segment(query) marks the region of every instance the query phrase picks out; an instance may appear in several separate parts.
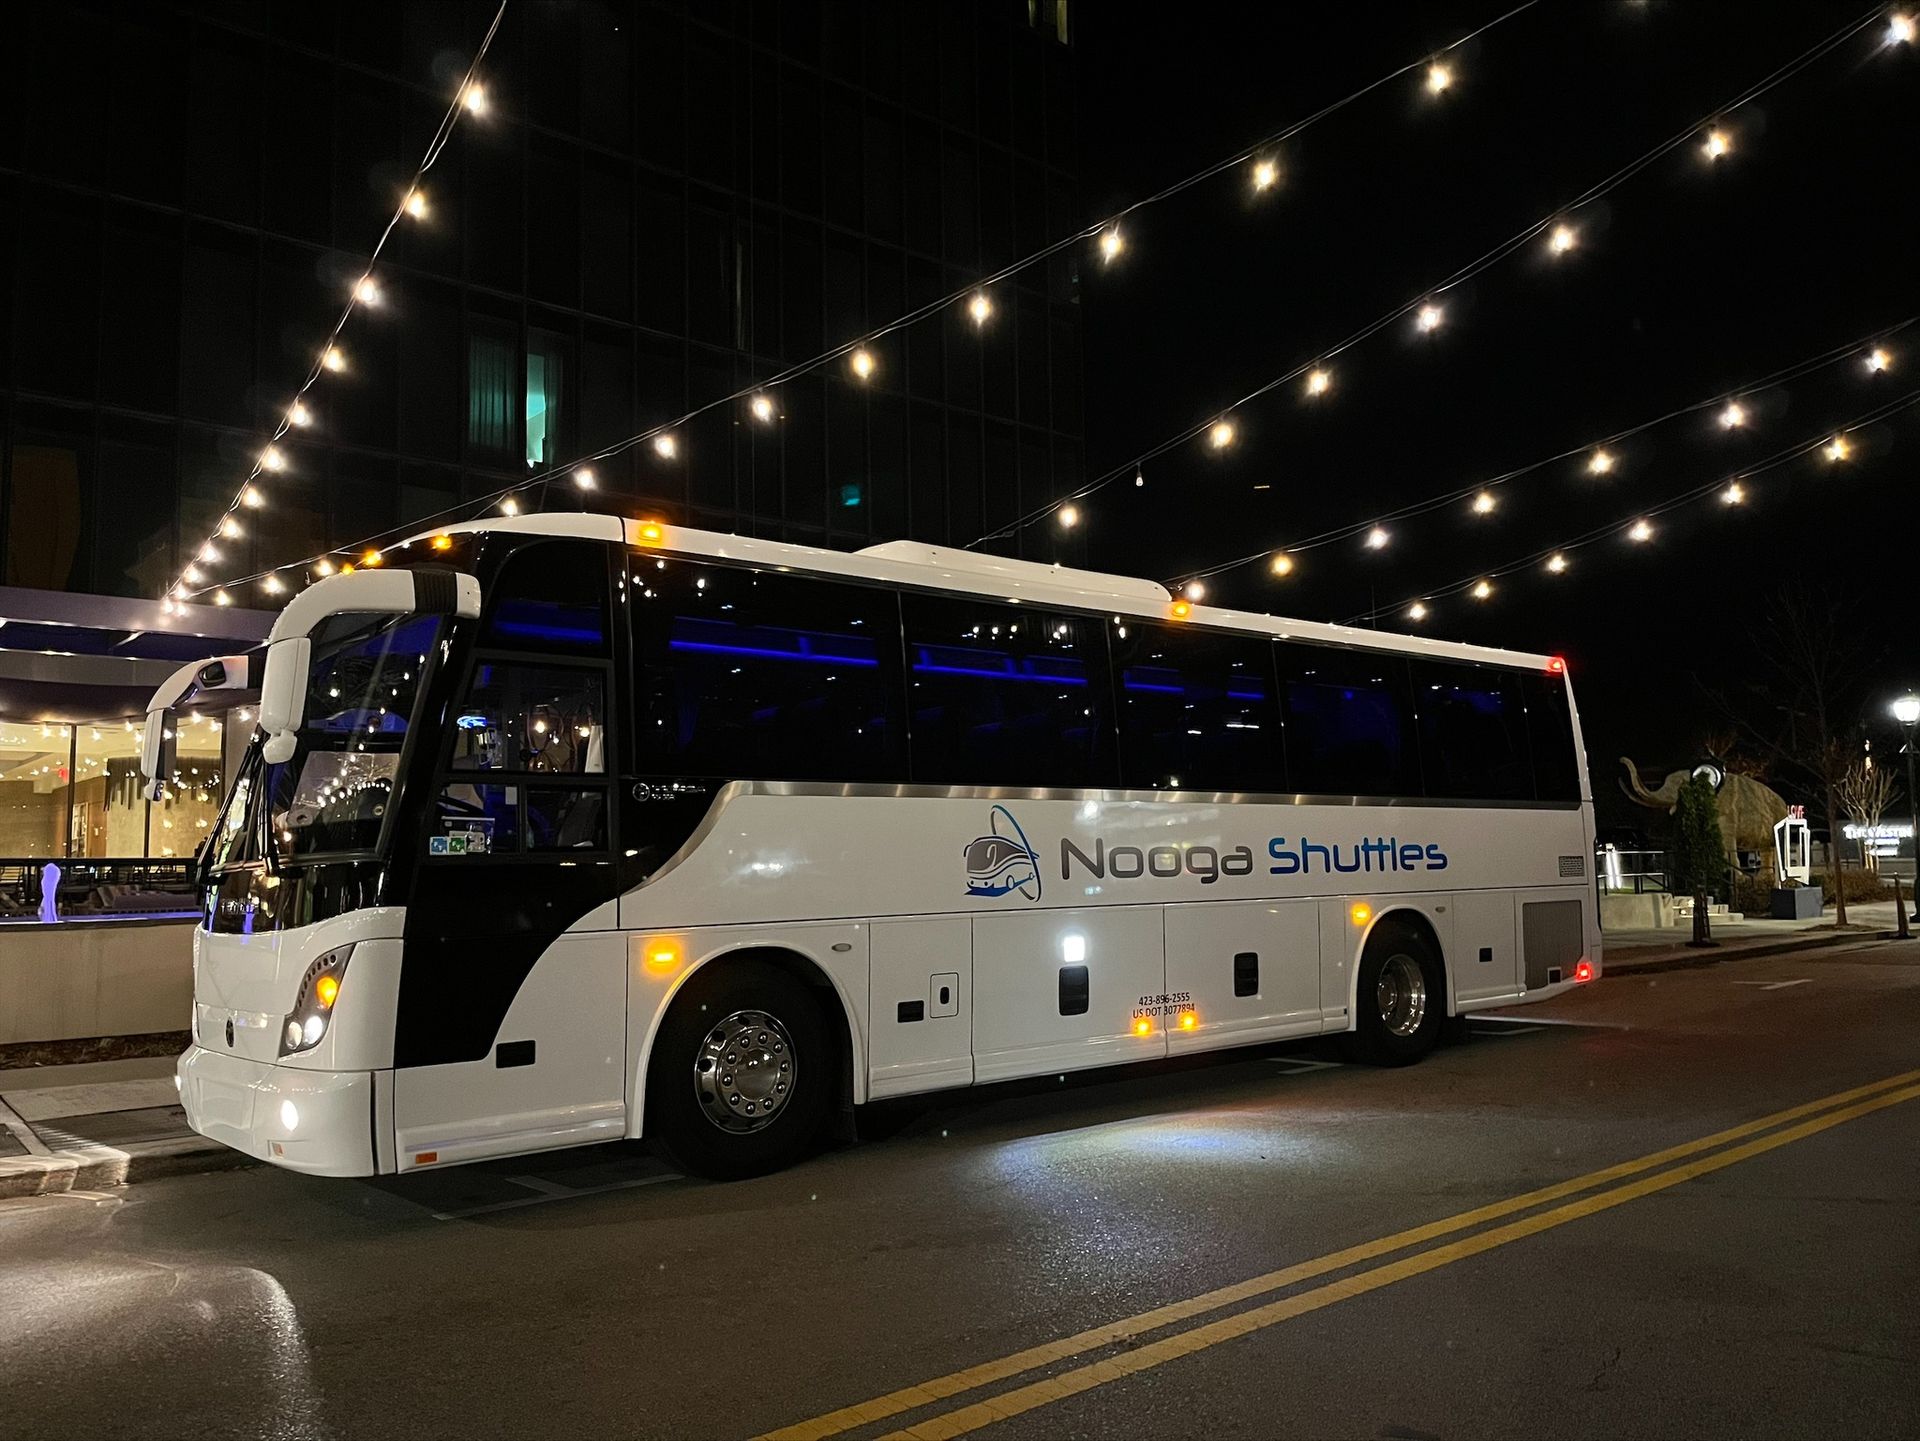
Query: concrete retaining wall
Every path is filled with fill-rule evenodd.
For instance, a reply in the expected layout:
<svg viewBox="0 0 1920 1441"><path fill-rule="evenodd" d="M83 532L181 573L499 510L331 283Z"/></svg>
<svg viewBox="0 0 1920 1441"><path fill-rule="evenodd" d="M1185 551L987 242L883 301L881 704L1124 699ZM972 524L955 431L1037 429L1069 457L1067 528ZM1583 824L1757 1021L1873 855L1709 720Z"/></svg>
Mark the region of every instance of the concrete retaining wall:
<svg viewBox="0 0 1920 1441"><path fill-rule="evenodd" d="M192 1011L191 946L194 920L147 921L143 920L0 925L0 1044L153 1033L189 1029Z"/></svg>
<svg viewBox="0 0 1920 1441"><path fill-rule="evenodd" d="M1603 893L1600 898L1600 923L1603 931L1653 929L1674 926L1674 898L1664 893L1622 893Z"/></svg>

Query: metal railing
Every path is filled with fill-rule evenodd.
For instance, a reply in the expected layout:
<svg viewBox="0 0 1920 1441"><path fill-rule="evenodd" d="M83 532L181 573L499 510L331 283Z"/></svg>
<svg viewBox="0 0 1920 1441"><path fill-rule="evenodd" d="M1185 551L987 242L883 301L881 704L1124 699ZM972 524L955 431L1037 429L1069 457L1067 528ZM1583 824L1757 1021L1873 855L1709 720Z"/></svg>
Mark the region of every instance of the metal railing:
<svg viewBox="0 0 1920 1441"><path fill-rule="evenodd" d="M1596 854L1596 875L1601 893L1666 893L1670 891L1666 852L1657 850L1619 850L1611 846L1600 846Z"/></svg>
<svg viewBox="0 0 1920 1441"><path fill-rule="evenodd" d="M188 912L196 909L191 859L102 858L90 859L0 858L0 919L32 918L40 913L44 897L43 884L45 868L52 863L60 868L56 902L58 916L133 916Z"/></svg>

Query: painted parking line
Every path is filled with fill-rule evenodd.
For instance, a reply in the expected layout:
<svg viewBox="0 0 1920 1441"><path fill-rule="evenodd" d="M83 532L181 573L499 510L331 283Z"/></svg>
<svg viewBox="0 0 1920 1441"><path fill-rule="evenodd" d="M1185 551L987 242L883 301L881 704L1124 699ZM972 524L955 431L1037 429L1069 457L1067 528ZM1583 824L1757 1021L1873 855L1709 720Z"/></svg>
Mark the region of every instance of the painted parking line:
<svg viewBox="0 0 1920 1441"><path fill-rule="evenodd" d="M1691 1162L1554 1208L1253 1309L1178 1332L1138 1348L944 1413L882 1437L880 1441L945 1441L1269 1327L1690 1181L1890 1106L1920 1097L1920 1084L1884 1093Z"/></svg>
<svg viewBox="0 0 1920 1441"><path fill-rule="evenodd" d="M1899 1090L1920 1080L1918 1069L1752 1120L1714 1134L1299 1263L919 1383L766 1433L759 1441L818 1441L1044 1367L1303 1282L1642 1174L1838 1108L1893 1093L1905 1100L1910 1093ZM1034 1384L1044 1390L1061 1377ZM1113 1363L1101 1362L1083 1370L1092 1371Z"/></svg>
<svg viewBox="0 0 1920 1441"><path fill-rule="evenodd" d="M1811 978L1798 978L1794 979L1769 982L1745 981L1736 981L1736 985L1751 987L1766 991L1772 991L1810 983Z"/></svg>
<svg viewBox="0 0 1920 1441"><path fill-rule="evenodd" d="M569 1187L532 1177L518 1176L504 1179L532 1190L535 1194L448 1211L431 1213L434 1220L444 1222L564 1200L575 1199L684 1179L679 1173L667 1172L636 1177L585 1187Z"/></svg>

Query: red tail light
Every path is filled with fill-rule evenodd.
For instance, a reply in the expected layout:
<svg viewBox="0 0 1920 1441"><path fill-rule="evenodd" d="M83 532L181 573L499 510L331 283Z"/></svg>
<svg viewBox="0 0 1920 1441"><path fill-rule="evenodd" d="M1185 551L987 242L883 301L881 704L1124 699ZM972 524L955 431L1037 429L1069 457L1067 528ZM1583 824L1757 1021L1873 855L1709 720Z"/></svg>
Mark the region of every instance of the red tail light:
<svg viewBox="0 0 1920 1441"><path fill-rule="evenodd" d="M1583 958L1577 963L1573 978L1576 983L1584 983L1593 980L1593 967L1591 961Z"/></svg>
<svg viewBox="0 0 1920 1441"><path fill-rule="evenodd" d="M1553 656L1547 662L1546 669L1549 674L1564 675L1567 669L1567 664L1563 656Z"/></svg>

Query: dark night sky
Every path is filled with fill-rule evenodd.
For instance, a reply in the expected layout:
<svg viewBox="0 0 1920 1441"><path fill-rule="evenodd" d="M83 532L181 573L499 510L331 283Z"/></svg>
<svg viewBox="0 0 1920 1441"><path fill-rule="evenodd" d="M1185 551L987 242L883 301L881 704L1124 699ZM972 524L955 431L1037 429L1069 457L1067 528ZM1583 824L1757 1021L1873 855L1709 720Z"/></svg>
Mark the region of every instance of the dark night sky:
<svg viewBox="0 0 1920 1441"><path fill-rule="evenodd" d="M1686 145L1579 214L1581 247L1555 263L1530 248L1450 294L1444 331L1417 341L1403 322L1338 358L1334 396L1311 407L1291 388L1238 413L1242 441L1224 458L1195 445L1148 466L1148 487L1119 483L1085 505L1088 565L1161 578L1463 486L1738 385L1920 312L1914 169L1920 54L1882 48L1879 25L1731 117L1735 152L1715 167ZM1456 54L1457 87L1437 103L1409 75L1287 143L1278 190L1250 205L1243 173L1227 174L1132 219L1127 256L1108 271L1083 259L1090 476L1102 472L1388 310L1765 76L1857 14L1850 4L1540 4ZM1920 680L1909 603L1920 410L1862 437L1862 460L1838 474L1811 458L1755 480L1740 513L1705 504L1664 518L1650 547L1612 539L1577 553L1566 577L1512 576L1492 602L1438 602L1424 633L1569 656L1600 788L1623 751L1650 765L1689 761L1706 722L1690 674L1747 670L1767 597L1795 569L1815 588L1853 598L1886 656L1887 694ZM1502 2L1189 7L1107 0L1078 6L1084 194L1091 214L1107 213L1449 41L1499 13ZM1463 504L1393 526L1393 544L1375 556L1352 540L1302 554L1297 577L1276 583L1258 565L1218 578L1210 600L1307 617L1338 620L1502 564L1750 463L1920 385L1920 325L1877 378L1852 361L1753 398L1754 427L1728 436L1706 416L1675 420L1620 447L1617 473L1599 481L1568 460L1503 488L1496 516L1474 519Z"/></svg>

